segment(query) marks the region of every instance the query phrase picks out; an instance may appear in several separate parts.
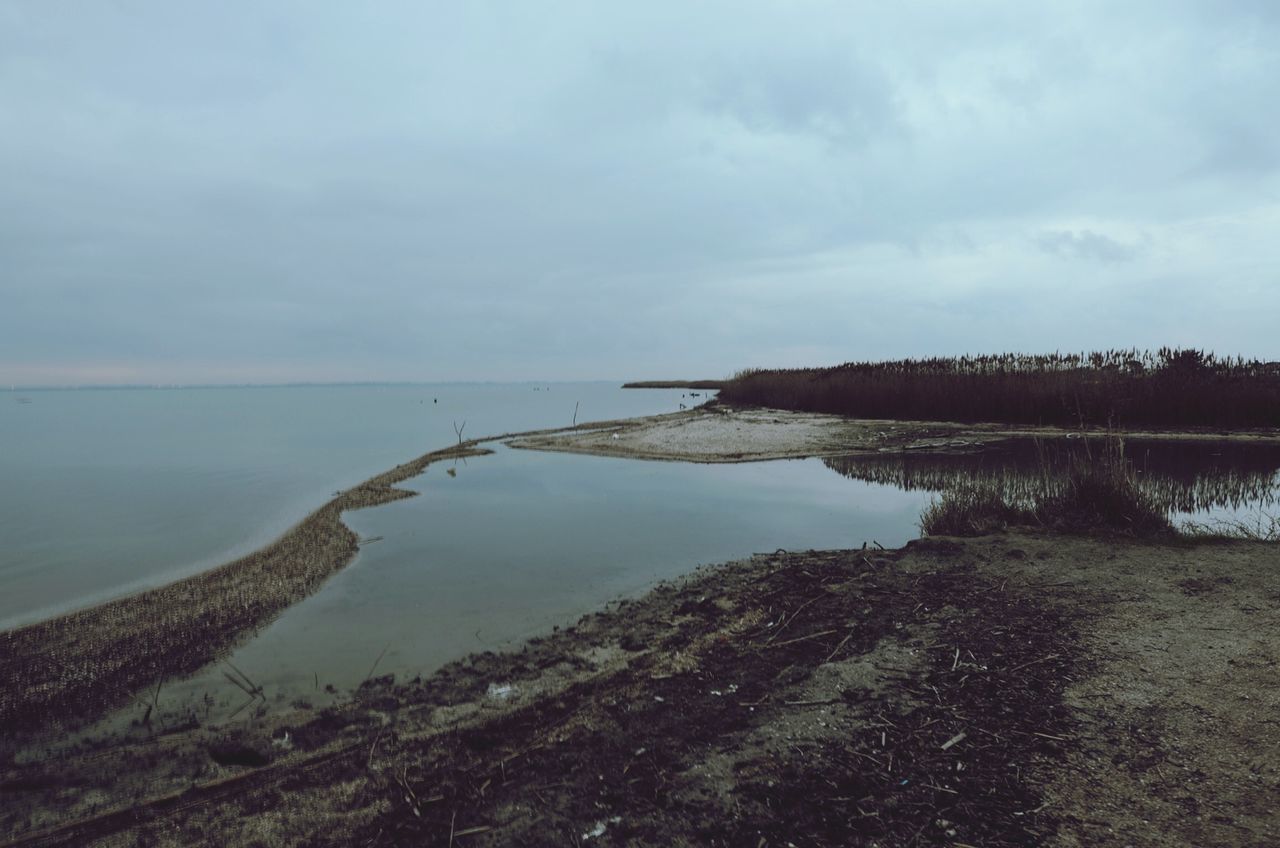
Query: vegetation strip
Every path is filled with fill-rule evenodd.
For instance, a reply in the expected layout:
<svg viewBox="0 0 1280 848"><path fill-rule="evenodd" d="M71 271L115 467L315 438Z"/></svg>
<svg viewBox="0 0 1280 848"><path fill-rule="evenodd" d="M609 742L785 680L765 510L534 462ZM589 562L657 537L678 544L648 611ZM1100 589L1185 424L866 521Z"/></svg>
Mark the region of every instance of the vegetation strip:
<svg viewBox="0 0 1280 848"><path fill-rule="evenodd" d="M1087 354L1000 355L877 362L853 362L830 368L746 370L724 384L718 398L725 402L863 418L1074 426L1247 428L1280 426L1280 363L1224 358L1196 350L1161 349L1157 351L1117 350Z"/></svg>

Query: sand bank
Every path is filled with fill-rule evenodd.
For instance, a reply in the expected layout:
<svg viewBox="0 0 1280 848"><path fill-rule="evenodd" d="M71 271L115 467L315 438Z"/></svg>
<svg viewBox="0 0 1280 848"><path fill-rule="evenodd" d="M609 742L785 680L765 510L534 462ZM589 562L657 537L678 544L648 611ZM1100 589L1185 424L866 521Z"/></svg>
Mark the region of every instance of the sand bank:
<svg viewBox="0 0 1280 848"><path fill-rule="evenodd" d="M192 672L230 650L246 633L262 627L288 606L305 597L355 556L358 537L341 522L341 513L411 497L413 493L393 485L423 472L434 461L491 453L470 443L428 454L376 476L336 496L268 546L245 557L193 577L87 609L0 634L0 734L5 737L37 727L67 723L99 714L169 677Z"/></svg>
<svg viewBox="0 0 1280 848"><path fill-rule="evenodd" d="M733 462L900 451L943 451L974 450L985 444L1011 438L1057 438L1103 434L1095 428L1075 430L1047 427L1013 427L1008 425L849 419L836 416L780 410L736 407L714 403L683 412L650 418L639 418L582 428L520 436L506 441L510 447L644 459L704 462ZM1280 431L1203 432L1142 430L1122 433L1131 438L1191 441L1227 441L1280 444Z"/></svg>

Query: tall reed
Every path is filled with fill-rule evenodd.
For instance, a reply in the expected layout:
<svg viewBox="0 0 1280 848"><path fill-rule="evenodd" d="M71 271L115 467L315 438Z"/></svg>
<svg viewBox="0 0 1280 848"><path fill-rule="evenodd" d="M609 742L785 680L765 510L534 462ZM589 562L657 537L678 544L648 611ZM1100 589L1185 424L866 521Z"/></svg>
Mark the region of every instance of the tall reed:
<svg viewBox="0 0 1280 848"><path fill-rule="evenodd" d="M868 418L1056 425L1060 426L1097 425L1167 427L1280 427L1280 364L1218 356L1198 350L1163 348L1157 351L1115 350L1085 354L1007 354L873 362L852 362L829 368L750 370L740 372L720 389L720 401Z"/></svg>

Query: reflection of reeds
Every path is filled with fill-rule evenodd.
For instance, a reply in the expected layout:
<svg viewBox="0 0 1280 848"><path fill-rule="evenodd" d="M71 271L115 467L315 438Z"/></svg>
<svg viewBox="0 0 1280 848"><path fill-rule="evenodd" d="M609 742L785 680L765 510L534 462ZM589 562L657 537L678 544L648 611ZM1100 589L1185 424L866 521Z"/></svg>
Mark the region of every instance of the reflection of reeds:
<svg viewBox="0 0 1280 848"><path fill-rule="evenodd" d="M921 516L921 530L928 535L970 535L987 533L1012 524L1042 525L1069 531L1084 531L1098 529L1116 530L1143 536L1170 532L1172 528L1165 511L1142 488L1132 463L1126 458L1122 439L1111 437L1095 453L1086 442L1082 450L1072 453L1064 474L1054 474L1045 463L1042 476L1046 483L1028 499L1015 501L1006 498L997 486L968 479L944 491L941 499L930 505Z"/></svg>
<svg viewBox="0 0 1280 848"><path fill-rule="evenodd" d="M1078 424L1243 427L1271 427L1280 419L1280 373L1274 364L1219 357L1198 351L1164 349L1156 352L1117 350L1088 354L1055 354L1039 356L1016 354L886 362L854 362L831 368L755 370L741 372L721 388L720 401L871 418L1004 422L1074 426Z"/></svg>
<svg viewBox="0 0 1280 848"><path fill-rule="evenodd" d="M847 477L909 490L941 492L965 483L979 484L996 492L1004 502L1023 509L1042 499L1060 494L1075 457L1089 455L1086 440L1039 442L1009 441L998 448L977 454L926 454L909 452L823 459L827 466ZM1215 508L1271 507L1280 504L1280 450L1264 447L1158 443L1136 446L1130 441L1128 452L1134 459L1136 485L1165 512L1193 513Z"/></svg>

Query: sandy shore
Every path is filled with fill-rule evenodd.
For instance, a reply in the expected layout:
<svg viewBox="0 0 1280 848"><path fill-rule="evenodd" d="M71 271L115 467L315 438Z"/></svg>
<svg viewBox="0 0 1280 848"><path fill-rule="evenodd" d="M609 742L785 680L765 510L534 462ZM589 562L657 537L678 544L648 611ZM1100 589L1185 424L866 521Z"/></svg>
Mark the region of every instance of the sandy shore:
<svg viewBox="0 0 1280 848"><path fill-rule="evenodd" d="M1075 430L1047 427L1011 427L1006 425L848 419L835 416L779 410L725 406L714 403L676 414L614 422L592 428L542 432L509 439L509 447L644 459L704 462L735 462L895 451L943 451L974 450L982 445L1010 438L1055 438L1103 434L1098 429ZM1126 437L1158 440L1232 442L1280 445L1280 430L1231 432L1153 431L1123 432Z"/></svg>
<svg viewBox="0 0 1280 848"><path fill-rule="evenodd" d="M345 707L250 716L224 728L191 728L2 771L5 828L20 845L98 844L111 845L573 845L1260 845L1280 842L1280 727L1275 673L1280 657L1279 547L1248 542L1154 543L1013 532L971 540L929 539L895 551L782 552L700 571L505 654L475 655L420 681L373 680Z"/></svg>

